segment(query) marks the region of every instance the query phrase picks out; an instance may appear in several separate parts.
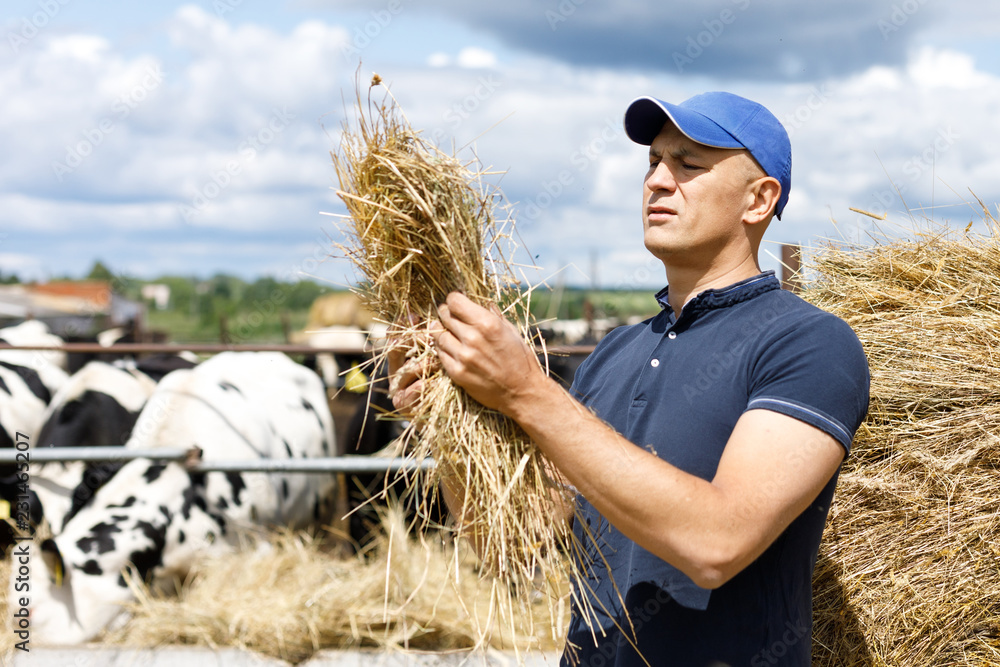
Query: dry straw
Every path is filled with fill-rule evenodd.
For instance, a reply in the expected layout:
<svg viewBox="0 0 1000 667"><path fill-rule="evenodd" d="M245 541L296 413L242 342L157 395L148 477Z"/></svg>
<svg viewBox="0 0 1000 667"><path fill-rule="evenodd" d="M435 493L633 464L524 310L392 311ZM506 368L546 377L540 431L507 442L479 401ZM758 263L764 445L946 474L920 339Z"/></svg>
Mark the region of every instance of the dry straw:
<svg viewBox="0 0 1000 667"><path fill-rule="evenodd" d="M332 155L340 185L338 192L349 212L342 227L348 240L341 247L364 277L360 293L369 308L390 327L389 337L395 347L406 346L409 365L426 369L425 390L413 410L402 440L413 458L432 456L438 463L432 485L413 485L433 493L442 479L465 495L465 516L453 526L458 535L474 538L486 569L501 589L532 591L531 582L544 582L552 588L567 580L572 561L564 556L573 543L569 524L555 519L571 499L551 473L545 458L515 421L474 401L441 371L425 327L436 318L436 309L450 292L458 290L482 306L499 308L530 343L526 297L521 294L508 256L513 245L510 220L496 216L503 197L485 186L481 171L438 149L413 130L390 95L383 91L379 102L371 99L377 76L364 99L358 90L355 123L345 122L339 151ZM527 604L522 610L503 605L496 610L509 624L531 609ZM510 598L497 594L498 603Z"/></svg>
<svg viewBox="0 0 1000 667"><path fill-rule="evenodd" d="M865 348L872 374L870 415L855 438L852 455L845 462L822 545L814 583L814 666L1000 665L1000 355L1000 237L996 220L985 212L988 234L955 233L934 224L906 239L879 238L873 246L831 245L820 250L809 264L812 275L802 296L851 323Z"/></svg>
<svg viewBox="0 0 1000 667"><path fill-rule="evenodd" d="M477 561L463 545L429 536L422 540L409 535L402 513L394 509L384 514L379 534L365 553L349 558L336 557L327 550L334 544L299 533L269 534L266 548L251 548L199 562L175 598L153 595L143 586L133 585L138 601L130 606L132 617L123 628L110 632L104 640L110 644L153 647L163 645L235 646L299 664L321 649L371 648L386 651L467 652L481 644L481 636L490 634L489 649L550 650L559 648L552 629L561 627L557 619L548 618L548 605L537 599L532 610L539 620L536 633L521 622L514 622L514 633L492 613L497 592L477 578L474 568Z"/></svg>
<svg viewBox="0 0 1000 667"><path fill-rule="evenodd" d="M125 607L130 620L98 638L100 644L145 648L175 645L240 648L299 664L323 649L372 649L379 652L420 651L469 654L475 648L525 652L560 650L567 616L566 606L552 606L540 595L529 599L530 612L512 621L497 616L498 596L518 595L482 581L477 574L478 562L465 543L441 538L441 534L410 535L402 510L390 507L382 512L380 524L364 552L344 558L341 538L286 531L246 535L240 550L209 555L198 560L177 587L176 595L153 592L144 583L129 582L137 600ZM12 664L17 636L10 631L0 633L0 665ZM0 610L9 621L14 610L11 586L0 587ZM0 559L0 581L10 581L12 562ZM30 649L38 649L37 637L30 642Z"/></svg>

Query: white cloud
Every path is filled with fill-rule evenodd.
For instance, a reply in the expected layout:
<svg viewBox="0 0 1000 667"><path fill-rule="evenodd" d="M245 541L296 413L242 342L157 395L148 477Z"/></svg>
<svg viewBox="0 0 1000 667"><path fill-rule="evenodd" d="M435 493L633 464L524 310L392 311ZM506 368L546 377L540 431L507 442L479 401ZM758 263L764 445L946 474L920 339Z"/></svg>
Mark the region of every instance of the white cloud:
<svg viewBox="0 0 1000 667"><path fill-rule="evenodd" d="M427 66L434 68L446 67L450 64L452 59L448 54L441 52L436 52L427 57Z"/></svg>
<svg viewBox="0 0 1000 667"><path fill-rule="evenodd" d="M233 162L240 173L230 175L224 195L229 198L251 192L271 192L312 187L322 190L328 183L322 159L329 143L318 120L323 113L338 109L347 71L340 53L347 40L345 29L307 20L285 35L251 24L235 27L191 4L179 9L169 24L174 46L188 50L191 58L163 62L149 55L125 56L99 35L42 34L37 38L41 46L0 67L0 85L4 90L0 112L7 121L0 128L0 138L11 157L0 161L0 181L13 191L0 218L8 224L72 225L82 218L111 228L178 225L177 207ZM257 215L250 224L264 224Z"/></svg>
<svg viewBox="0 0 1000 667"><path fill-rule="evenodd" d="M898 71L877 67L845 80L831 83L819 101L806 87L788 88L777 111L780 119L800 111L801 122L796 121L793 136L794 158L792 194L785 221L773 227L784 240L805 242L810 236L841 236L864 241L874 221L849 211L852 206L906 221L906 206L935 206L927 211L937 220L967 221L969 189L995 202L1000 190L990 176L1000 165L983 138L1000 132L1000 121L993 109L1000 107L1000 80L975 68L972 60L954 51L915 50L906 66ZM832 216L840 223L836 229L828 220Z"/></svg>
<svg viewBox="0 0 1000 667"><path fill-rule="evenodd" d="M56 59L66 58L95 63L99 63L111 49L111 45L105 38L94 35L69 35L48 42L47 47L48 55Z"/></svg>
<svg viewBox="0 0 1000 667"><path fill-rule="evenodd" d="M461 49L457 57L457 62L459 66L467 68L493 68L497 63L497 58L495 54L488 50L477 47L467 47Z"/></svg>
<svg viewBox="0 0 1000 667"><path fill-rule="evenodd" d="M978 89L990 83L991 77L976 71L974 59L969 55L950 50L942 50L926 47L918 50L908 64L907 73L911 80L919 86L930 88L945 88Z"/></svg>
<svg viewBox="0 0 1000 667"><path fill-rule="evenodd" d="M470 69L490 69L496 67L498 62L496 54L489 50L478 47L466 47L459 50L457 56L453 56L447 53L439 51L434 52L427 57L426 62L427 66L433 68L447 67L455 64L460 67Z"/></svg>
<svg viewBox="0 0 1000 667"><path fill-rule="evenodd" d="M168 22L169 47L136 54L100 35L43 33L16 58L0 59L0 146L0 229L66 235L86 230L91 240L38 260L49 273L64 273L71 254L119 248L106 242L125 233L183 234L189 246L173 242L120 254L119 264L167 271L172 266L204 272L234 265L273 272L294 264L305 239L335 230L319 212L342 210L329 188L335 184L328 152L336 143L344 106L351 103L356 62L343 56L353 39L346 28L309 19L283 32L253 22L230 23L192 4L177 10ZM795 152L792 195L785 218L768 233L773 240L797 242L833 232L829 217L851 221L847 207L901 209L893 184L905 186L908 201L951 203L970 188L990 202L1000 197L995 181L1000 162L987 138L1000 133L1000 82L957 48L914 50L904 67L874 66L852 76L813 83L729 82L652 72L577 67L526 54L438 44L432 34L383 56L377 39L364 53L365 69L380 71L413 125L442 146L466 146L504 177L494 176L514 206L529 250L539 256L542 276L568 265L567 280L587 285L591 251L599 251L601 284L662 285L662 272L647 269L637 211L645 149L629 143L620 126L627 101L646 93L677 102L705 89L724 87L766 103L790 129ZM89 152L60 182L53 166L84 150ZM188 225L179 210L205 194L214 194ZM288 245L245 239L287 229ZM343 260L331 260L315 271L351 274ZM407 15L395 17L392 30L403 30ZM162 80L151 86L150 72L162 71Z"/></svg>
<svg viewBox="0 0 1000 667"><path fill-rule="evenodd" d="M34 197L16 193L0 193L0 223L4 229L56 232L64 231L73 232L87 228L97 235L115 230L163 229L175 227L178 218L177 207L169 203L153 202L120 203L107 201L63 200L45 197Z"/></svg>

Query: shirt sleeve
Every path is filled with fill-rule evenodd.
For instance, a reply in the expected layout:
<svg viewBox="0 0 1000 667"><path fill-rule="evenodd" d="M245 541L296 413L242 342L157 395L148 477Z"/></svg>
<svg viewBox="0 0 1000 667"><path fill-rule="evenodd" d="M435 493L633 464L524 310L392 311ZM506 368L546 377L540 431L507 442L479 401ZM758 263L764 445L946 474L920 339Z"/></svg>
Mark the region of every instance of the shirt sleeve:
<svg viewBox="0 0 1000 667"><path fill-rule="evenodd" d="M793 417L820 429L837 440L849 455L854 434L867 414L869 402L870 374L864 351L856 335L846 322L828 313L817 310L815 314L768 339L755 359L750 375L751 385L747 409L766 409Z"/></svg>

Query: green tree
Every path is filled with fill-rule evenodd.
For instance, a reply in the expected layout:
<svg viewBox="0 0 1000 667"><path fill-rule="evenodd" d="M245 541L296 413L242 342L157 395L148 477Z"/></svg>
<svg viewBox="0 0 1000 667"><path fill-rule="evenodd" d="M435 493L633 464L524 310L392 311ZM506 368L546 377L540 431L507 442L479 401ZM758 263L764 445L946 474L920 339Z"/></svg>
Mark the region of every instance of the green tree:
<svg viewBox="0 0 1000 667"><path fill-rule="evenodd" d="M287 308L291 310L300 310L309 308L313 302L319 295L332 291L331 288L322 286L308 280L304 280L296 283L290 284L287 302L286 300Z"/></svg>
<svg viewBox="0 0 1000 667"><path fill-rule="evenodd" d="M269 276L265 276L246 286L241 299L241 307L248 310L256 308L263 304L276 300L283 302L287 297L288 285L281 283Z"/></svg>
<svg viewBox="0 0 1000 667"><path fill-rule="evenodd" d="M85 278L87 280L96 280L111 281L115 279L115 277L111 270L101 261L97 260Z"/></svg>

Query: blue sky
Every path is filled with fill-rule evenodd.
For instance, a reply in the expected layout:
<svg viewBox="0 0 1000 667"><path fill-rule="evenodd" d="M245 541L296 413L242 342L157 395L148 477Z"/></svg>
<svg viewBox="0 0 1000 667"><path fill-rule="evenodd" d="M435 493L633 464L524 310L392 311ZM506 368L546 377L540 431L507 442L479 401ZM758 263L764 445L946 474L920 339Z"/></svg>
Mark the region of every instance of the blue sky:
<svg viewBox="0 0 1000 667"><path fill-rule="evenodd" d="M540 267L525 277L627 288L660 287L664 273L642 248L638 198L646 151L626 140L619 121L630 99L649 94L677 102L705 90L729 90L764 102L789 128L793 146L793 185L786 215L767 233L771 241L814 245L826 238L866 239L874 222L850 207L888 214L890 227L914 227L906 210L960 227L979 219L971 192L995 210L1000 197L1000 154L993 145L1000 132L1000 6L968 0L842 0L835 2L708 0L664 9L664 3L508 0L502 3L322 0L212 0L152 3L37 0L6 2L0 34L0 271L32 279L83 274L96 258L129 275L234 273L249 278L267 274L289 280L306 275L341 286L355 280L351 266L333 248L340 236L329 213L342 212L330 159L359 66L364 80L376 71L386 80L414 127L505 174L497 178L513 209L529 260ZM764 268L778 267L765 252Z"/></svg>

